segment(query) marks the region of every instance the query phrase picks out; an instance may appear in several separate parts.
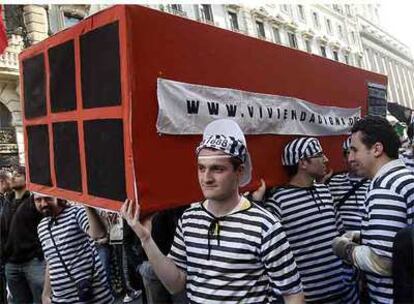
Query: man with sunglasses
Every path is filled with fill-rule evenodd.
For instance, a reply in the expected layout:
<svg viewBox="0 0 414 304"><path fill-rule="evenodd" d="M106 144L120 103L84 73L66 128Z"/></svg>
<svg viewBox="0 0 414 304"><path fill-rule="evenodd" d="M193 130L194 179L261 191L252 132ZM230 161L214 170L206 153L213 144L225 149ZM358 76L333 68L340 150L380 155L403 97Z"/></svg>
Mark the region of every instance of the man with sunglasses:
<svg viewBox="0 0 414 304"><path fill-rule="evenodd" d="M300 137L290 142L285 146L282 157L282 163L289 176L289 183L285 186L272 188L264 206L279 218L285 231L298 267L302 281L306 303L358 303L358 297L355 281L350 279L352 273L332 251L332 240L343 233L342 225L336 216L330 192L326 185L314 183L326 175L328 158L324 155L321 145L316 138L308 137Z"/></svg>

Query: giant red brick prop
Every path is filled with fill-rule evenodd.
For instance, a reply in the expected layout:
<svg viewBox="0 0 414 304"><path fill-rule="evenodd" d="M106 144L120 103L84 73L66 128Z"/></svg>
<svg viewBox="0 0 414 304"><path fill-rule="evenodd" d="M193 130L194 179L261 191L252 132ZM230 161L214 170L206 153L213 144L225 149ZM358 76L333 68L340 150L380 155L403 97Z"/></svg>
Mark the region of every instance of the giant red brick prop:
<svg viewBox="0 0 414 304"><path fill-rule="evenodd" d="M386 77L306 53L186 19L138 6L115 6L90 17L78 24L49 38L26 50L20 55L24 132L29 189L92 205L117 210L124 199L139 197L145 213L197 201L202 197L197 180L194 150L201 139L201 135L161 135L157 133L156 122L158 110L156 88L158 77L189 83L228 88L275 95L292 96L321 105L332 105L348 108L362 107L362 112L366 113L368 92L367 83L371 82L386 85ZM253 181L247 189L255 187L259 177L264 176L269 186L285 182L286 178L281 167L280 156L283 146L293 136L269 135L246 136L253 163ZM320 138L334 169L341 169L341 146L344 136L331 136Z"/></svg>

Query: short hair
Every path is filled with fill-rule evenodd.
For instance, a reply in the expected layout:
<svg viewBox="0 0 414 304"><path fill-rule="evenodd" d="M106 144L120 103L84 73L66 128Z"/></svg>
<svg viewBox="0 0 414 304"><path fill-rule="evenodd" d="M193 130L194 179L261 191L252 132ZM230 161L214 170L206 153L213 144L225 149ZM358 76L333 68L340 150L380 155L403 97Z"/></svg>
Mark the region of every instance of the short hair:
<svg viewBox="0 0 414 304"><path fill-rule="evenodd" d="M18 174L26 176L26 171L24 166L16 166L13 168L13 172L17 172Z"/></svg>
<svg viewBox="0 0 414 304"><path fill-rule="evenodd" d="M0 170L0 180L5 181L3 180L8 180L9 178L9 176L7 172L3 170Z"/></svg>
<svg viewBox="0 0 414 304"><path fill-rule="evenodd" d="M232 157L231 156L229 160L232 165L235 172L243 163L243 162L239 157L233 156Z"/></svg>
<svg viewBox="0 0 414 304"><path fill-rule="evenodd" d="M351 131L353 133L360 131L362 135L361 139L363 144L367 147L370 148L376 143L378 142L382 144L384 149L384 153L389 157L396 160L399 156L399 149L401 145L399 138L395 131L389 122L384 118L377 116L368 116L363 118L356 122Z"/></svg>

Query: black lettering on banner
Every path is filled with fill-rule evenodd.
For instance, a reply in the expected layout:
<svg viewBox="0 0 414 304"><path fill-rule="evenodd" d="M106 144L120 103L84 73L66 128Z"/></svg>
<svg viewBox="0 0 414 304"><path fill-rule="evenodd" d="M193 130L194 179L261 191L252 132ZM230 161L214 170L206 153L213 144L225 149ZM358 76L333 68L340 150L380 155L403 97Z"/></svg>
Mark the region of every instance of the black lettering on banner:
<svg viewBox="0 0 414 304"><path fill-rule="evenodd" d="M285 121L288 117L288 109L284 109L284 114L283 118Z"/></svg>
<svg viewBox="0 0 414 304"><path fill-rule="evenodd" d="M252 119L253 118L254 110L255 109L251 106L248 106L248 109L249 115Z"/></svg>
<svg viewBox="0 0 414 304"><path fill-rule="evenodd" d="M301 110L300 121L305 121L306 119L306 114L307 116L306 112L302 111Z"/></svg>
<svg viewBox="0 0 414 304"><path fill-rule="evenodd" d="M269 118L272 118L273 113L273 109L271 108L267 108L267 110Z"/></svg>
<svg viewBox="0 0 414 304"><path fill-rule="evenodd" d="M237 106L232 104L226 104L227 111L228 115L228 117L235 117L236 115L237 110Z"/></svg>
<svg viewBox="0 0 414 304"><path fill-rule="evenodd" d="M297 115L296 110L291 110L291 119L293 120L297 120Z"/></svg>
<svg viewBox="0 0 414 304"><path fill-rule="evenodd" d="M346 125L346 124L345 120L342 116L341 121L344 126Z"/></svg>
<svg viewBox="0 0 414 304"><path fill-rule="evenodd" d="M260 105L259 110L260 118L262 118L263 117L262 108Z"/></svg>
<svg viewBox="0 0 414 304"><path fill-rule="evenodd" d="M352 117L349 118L349 124L348 122L349 126L352 126L354 123L354 121Z"/></svg>
<svg viewBox="0 0 414 304"><path fill-rule="evenodd" d="M219 113L219 104L216 102L207 102L209 114L212 115L218 115Z"/></svg>
<svg viewBox="0 0 414 304"><path fill-rule="evenodd" d="M318 123L320 124L324 123L323 122L321 115L318 115Z"/></svg>
<svg viewBox="0 0 414 304"><path fill-rule="evenodd" d="M190 114L198 114L199 108L199 100L186 100L187 104L187 113Z"/></svg>
<svg viewBox="0 0 414 304"><path fill-rule="evenodd" d="M281 109L277 108L277 114L278 112L277 119L280 119L281 115L280 110Z"/></svg>
<svg viewBox="0 0 414 304"><path fill-rule="evenodd" d="M314 115L312 112L311 117L309 121L309 123L314 123L315 121L315 113Z"/></svg>
<svg viewBox="0 0 414 304"><path fill-rule="evenodd" d="M324 120L326 125L328 125L328 122L326 116L323 116Z"/></svg>
<svg viewBox="0 0 414 304"><path fill-rule="evenodd" d="M337 116L335 119L335 121L336 125L340 125L340 120Z"/></svg>
<svg viewBox="0 0 414 304"><path fill-rule="evenodd" d="M334 123L334 122L332 117L330 117L328 118L331 125L335 124Z"/></svg>

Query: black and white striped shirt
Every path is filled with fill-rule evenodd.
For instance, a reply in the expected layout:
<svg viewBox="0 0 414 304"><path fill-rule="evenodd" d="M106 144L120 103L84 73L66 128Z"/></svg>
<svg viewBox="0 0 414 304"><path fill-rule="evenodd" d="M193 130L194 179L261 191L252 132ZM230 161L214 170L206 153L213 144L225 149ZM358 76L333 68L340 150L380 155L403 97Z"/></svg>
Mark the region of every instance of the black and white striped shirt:
<svg viewBox="0 0 414 304"><path fill-rule="evenodd" d="M301 289L300 278L290 248L280 224L274 216L264 209L244 198L243 207L239 210L222 217L218 218L213 215L200 203L195 204L184 212L178 224L173 244L169 255L178 267L186 272L187 280L186 286L187 296L190 303L268 303L274 296L298 293Z"/></svg>
<svg viewBox="0 0 414 304"><path fill-rule="evenodd" d="M408 225L413 223L414 187L414 174L406 168L401 160L393 160L385 165L378 171L369 188L366 201L367 215L363 218L361 235L362 245L368 245L377 255L392 258L392 250L395 236L398 231ZM373 273L366 273L369 295L372 303L393 303L393 284L392 277L381 276Z"/></svg>
<svg viewBox="0 0 414 304"><path fill-rule="evenodd" d="M315 184L311 187L303 187L289 186L274 188L271 195L266 201L265 206L280 219L294 255L302 281L306 302L322 303L331 298L333 303L358 303L355 281L350 279L352 272L349 268L344 266L342 261L332 252L332 240L339 235L340 225L335 214L331 195L327 186Z"/></svg>
<svg viewBox="0 0 414 304"><path fill-rule="evenodd" d="M411 148L403 149L401 150L399 156L399 157L403 162L406 166L406 167L412 171L414 171L414 157L413 148L409 147Z"/></svg>
<svg viewBox="0 0 414 304"><path fill-rule="evenodd" d="M71 206L63 209L61 213L53 220L49 217L44 218L40 223L38 227L38 232L45 258L49 266L49 273L52 290L52 303L84 303L79 301L75 284L70 278L62 264L51 238L50 231L61 256L73 279L78 282L82 279L89 279L93 277L93 289L94 299L87 303L112 303L112 296L108 285L107 284L105 273L92 239L87 235L88 225L88 219L84 208L76 206ZM95 259L94 264L92 259Z"/></svg>
<svg viewBox="0 0 414 304"><path fill-rule="evenodd" d="M365 207L365 202L366 194L370 181L366 179L350 197L345 201L341 202L341 201L349 191L363 179L356 177L352 177L347 173L341 173L333 176L329 181L328 186L333 198L334 206L342 221L345 231L350 232L360 232L362 219L366 212Z"/></svg>

